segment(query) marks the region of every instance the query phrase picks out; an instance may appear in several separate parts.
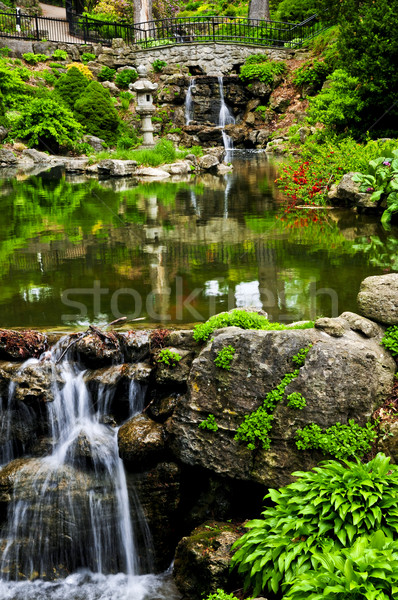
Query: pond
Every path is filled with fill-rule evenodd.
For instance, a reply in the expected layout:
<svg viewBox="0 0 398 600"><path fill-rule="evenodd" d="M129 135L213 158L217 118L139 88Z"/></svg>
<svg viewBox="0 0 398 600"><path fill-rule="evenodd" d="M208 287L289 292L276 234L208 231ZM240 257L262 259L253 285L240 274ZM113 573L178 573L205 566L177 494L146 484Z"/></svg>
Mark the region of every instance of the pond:
<svg viewBox="0 0 398 600"><path fill-rule="evenodd" d="M276 171L264 154L235 152L233 160L233 172L222 177L206 175L175 181L141 183L115 180L107 181L67 177L57 170L34 177L23 177L0 181L2 219L0 225L0 304L3 327L31 327L49 329L71 329L85 327L89 323L105 324L124 315L137 326L183 326L205 320L217 312L243 306L263 308L271 319L286 323L318 316L334 316L346 310L357 311L356 296L363 277L398 269L398 231L385 232L376 217L363 216L347 210L303 210L292 216L281 212L281 196L274 183Z"/></svg>

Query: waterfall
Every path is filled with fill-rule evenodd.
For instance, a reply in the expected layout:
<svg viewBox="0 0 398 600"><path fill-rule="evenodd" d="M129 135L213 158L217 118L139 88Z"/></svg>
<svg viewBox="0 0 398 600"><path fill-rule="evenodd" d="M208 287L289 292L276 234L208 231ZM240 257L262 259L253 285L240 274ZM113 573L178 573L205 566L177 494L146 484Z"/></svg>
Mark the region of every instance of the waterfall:
<svg viewBox="0 0 398 600"><path fill-rule="evenodd" d="M218 125L222 130L222 134L225 151L225 161L228 162L231 156L231 152L233 149L233 141L231 137L226 134L225 130L225 126L229 124L235 124L235 119L233 115L229 110L225 102L224 96L223 77L219 75L218 79L220 98L220 105L219 120Z"/></svg>
<svg viewBox="0 0 398 600"><path fill-rule="evenodd" d="M188 125L193 120L194 112L194 108L192 95L192 91L195 85L195 78L191 78L187 92L185 102L185 124Z"/></svg>
<svg viewBox="0 0 398 600"><path fill-rule="evenodd" d="M135 539L137 534L149 545L150 535L138 499L130 497L134 506L129 506L129 497L123 463L118 454L117 427L109 426L109 415L114 391L100 385L96 393L90 392L85 382L85 371L65 358L57 367L54 353L51 359L52 381L53 401L46 403L49 436L47 455L42 458L25 458L19 467L8 507L7 523L1 532L0 597L15 600L97 599L116 600L142 600L153 597L162 598L160 578L153 575L140 575L142 565L148 568L149 556L139 557ZM133 380L129 389L130 416L142 410L144 394L141 385ZM129 508L134 510L140 531L133 531ZM7 412L15 391L14 383L10 388L8 404L2 408ZM2 454L6 462L11 455L7 448Z"/></svg>

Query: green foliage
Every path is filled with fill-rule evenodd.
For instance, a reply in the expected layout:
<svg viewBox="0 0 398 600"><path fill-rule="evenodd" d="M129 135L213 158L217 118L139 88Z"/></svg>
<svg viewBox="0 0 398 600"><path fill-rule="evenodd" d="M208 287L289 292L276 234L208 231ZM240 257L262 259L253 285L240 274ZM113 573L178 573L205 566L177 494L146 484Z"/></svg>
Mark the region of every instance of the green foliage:
<svg viewBox="0 0 398 600"><path fill-rule="evenodd" d="M53 86L56 84L57 80L57 78L53 72L49 70L45 70L41 72L40 75L45 81L45 82L51 86Z"/></svg>
<svg viewBox="0 0 398 600"><path fill-rule="evenodd" d="M299 87L311 85L316 89L320 89L326 78L331 72L331 68L325 61L315 60L309 60L304 63L294 71L292 82L294 85Z"/></svg>
<svg viewBox="0 0 398 600"><path fill-rule="evenodd" d="M218 588L215 593L213 593L207 596L205 600L239 600L232 593L228 594L223 590L219 588Z"/></svg>
<svg viewBox="0 0 398 600"><path fill-rule="evenodd" d="M53 69L65 69L65 65L61 64L57 62L52 62L47 65Z"/></svg>
<svg viewBox="0 0 398 600"><path fill-rule="evenodd" d="M243 80L248 80L257 79L269 85L272 85L277 77L285 74L287 69L285 62L281 61L271 61L264 55L254 55L254 59L251 55L245 60L245 64L241 66L239 78Z"/></svg>
<svg viewBox="0 0 398 600"><path fill-rule="evenodd" d="M306 405L306 400L304 396L302 396L302 394L298 392L293 392L287 396L287 405L288 407L293 409L302 410Z"/></svg>
<svg viewBox="0 0 398 600"><path fill-rule="evenodd" d="M75 102L74 110L78 121L85 125L87 132L103 139L110 145L116 143L116 134L120 121L116 110L113 105L109 91L103 88L100 83L93 81L85 88L83 96Z"/></svg>
<svg viewBox="0 0 398 600"><path fill-rule="evenodd" d="M354 127L361 119L361 112L365 105L362 99L359 91L360 83L359 79L350 75L344 69L337 69L328 78L330 85L324 89L315 97L310 99L310 107L308 113L309 123L323 123L329 130L342 131L348 127Z"/></svg>
<svg viewBox="0 0 398 600"><path fill-rule="evenodd" d="M206 341L214 330L225 327L234 326L244 329L274 330L297 329L304 329L313 327L313 323L309 322L301 326L286 326L277 322L272 323L265 317L253 312L247 312L243 310L236 309L230 312L222 313L213 316L204 323L199 324L194 327L193 336L196 341Z"/></svg>
<svg viewBox="0 0 398 600"><path fill-rule="evenodd" d="M388 157L380 157L369 162L367 173L354 175L352 180L360 184L360 191L372 194L370 199L375 202L380 202L384 199L387 207L382 216L381 221L387 227L391 219L392 215L398 211L398 148L392 152L392 156Z"/></svg>
<svg viewBox="0 0 398 600"><path fill-rule="evenodd" d="M117 143L117 149L122 150L128 150L136 148L141 142L142 137L141 139L137 134L135 130L133 130L127 134L121 135L123 136L118 136Z"/></svg>
<svg viewBox="0 0 398 600"><path fill-rule="evenodd" d="M380 529L388 536L398 535L398 466L389 464L390 459L379 453L370 463L326 461L309 472L293 472L297 480L278 491L271 488L265 499L271 499L274 505L265 509L261 518L250 522L245 526L250 530L234 544L235 554L231 562L245 577L245 588L253 587L255 597L265 588L276 593L283 588L286 594L299 574L309 572L313 567L314 554L320 555L352 545L358 537L372 533ZM324 589L316 600L323 600Z"/></svg>
<svg viewBox="0 0 398 600"><path fill-rule="evenodd" d="M275 20L285 22L295 22L300 23L312 15L317 12L315 7L316 5L316 0L282 0L278 5Z"/></svg>
<svg viewBox="0 0 398 600"><path fill-rule="evenodd" d="M108 66L103 66L99 72L97 77L99 81L113 81L116 71L117 70L107 67Z"/></svg>
<svg viewBox="0 0 398 600"><path fill-rule="evenodd" d="M365 454L370 451L373 443L377 437L376 424L367 423L365 427L361 427L351 418L346 425L338 422L324 431L318 425L313 423L307 426L302 429L298 429L296 433L296 447L301 450L315 449L339 459L344 459L356 456L361 457Z"/></svg>
<svg viewBox="0 0 398 600"><path fill-rule="evenodd" d="M57 60L65 60L68 58L68 54L65 50L57 49L52 53L52 58L56 59Z"/></svg>
<svg viewBox="0 0 398 600"><path fill-rule="evenodd" d="M63 74L55 84L55 89L64 102L69 108L73 109L77 100L81 99L86 89L89 84L89 80L81 73L79 69L73 67L68 70L66 74Z"/></svg>
<svg viewBox="0 0 398 600"><path fill-rule="evenodd" d="M20 75L16 70L12 70L7 67L0 67L0 91L4 94L16 94L25 92L26 88L25 84Z"/></svg>
<svg viewBox="0 0 398 600"><path fill-rule="evenodd" d="M176 352L172 351L166 348L159 351L156 357L156 363L162 363L169 367L175 367L180 360L181 360L181 356Z"/></svg>
<svg viewBox="0 0 398 600"><path fill-rule="evenodd" d="M29 64L35 65L40 62L45 62L51 57L43 54L36 54L32 52L27 52L29 53L24 53L22 56L25 61Z"/></svg>
<svg viewBox="0 0 398 600"><path fill-rule="evenodd" d="M30 78L32 74L30 70L24 66L19 66L15 68L15 71L23 81L28 81Z"/></svg>
<svg viewBox="0 0 398 600"><path fill-rule="evenodd" d="M68 108L52 99L48 98L38 98L32 100L21 112L20 118L13 128L10 135L14 137L26 140L30 147L40 145L48 149L59 145L68 147L82 135L82 128L76 121Z"/></svg>
<svg viewBox="0 0 398 600"><path fill-rule="evenodd" d="M388 328L387 329L380 343L396 357L398 354L398 326L395 325Z"/></svg>
<svg viewBox="0 0 398 600"><path fill-rule="evenodd" d="M372 535L359 537L351 547L341 549L333 547L330 552L320 553L316 551L313 555L313 568L303 573L298 575L288 593L284 596L283 600L384 600L397 597L398 592L398 542L386 537L382 530L378 530Z"/></svg>
<svg viewBox="0 0 398 600"><path fill-rule="evenodd" d="M153 70L156 72L160 72L164 69L163 68L167 66L167 62L164 61L160 59L155 59L152 64Z"/></svg>
<svg viewBox="0 0 398 600"><path fill-rule="evenodd" d="M135 82L138 78L138 72L134 69L125 69L117 74L115 80L116 85L121 88L126 89L128 88L129 84Z"/></svg>
<svg viewBox="0 0 398 600"><path fill-rule="evenodd" d="M300 349L300 350L297 354L292 357L292 361L296 366L300 367L304 365L306 358L308 353L312 347L312 344L311 344L305 348Z"/></svg>
<svg viewBox="0 0 398 600"><path fill-rule="evenodd" d="M198 426L200 429L207 430L215 432L218 430L218 426L216 422L215 417L213 414L209 414L209 416L205 420L201 422Z"/></svg>
<svg viewBox="0 0 398 600"><path fill-rule="evenodd" d="M91 61L95 61L96 57L96 55L88 52L86 52L81 55L81 61L85 64L86 64Z"/></svg>
<svg viewBox="0 0 398 600"><path fill-rule="evenodd" d="M8 57L9 52L11 52L11 49L7 47L3 47L1 48L0 49L0 56L7 57Z"/></svg>
<svg viewBox="0 0 398 600"><path fill-rule="evenodd" d="M268 393L262 405L255 411L245 416L243 423L239 426L235 435L234 439L238 441L247 442L248 449L253 450L260 447L265 450L269 449L271 440L269 436L274 418L272 414L278 402L282 402L286 388L299 374L299 369L285 375L279 385Z"/></svg>
<svg viewBox="0 0 398 600"><path fill-rule="evenodd" d="M214 359L214 363L219 367L230 371L232 361L236 350L232 345L229 345L224 348L220 350L217 354L216 358Z"/></svg>

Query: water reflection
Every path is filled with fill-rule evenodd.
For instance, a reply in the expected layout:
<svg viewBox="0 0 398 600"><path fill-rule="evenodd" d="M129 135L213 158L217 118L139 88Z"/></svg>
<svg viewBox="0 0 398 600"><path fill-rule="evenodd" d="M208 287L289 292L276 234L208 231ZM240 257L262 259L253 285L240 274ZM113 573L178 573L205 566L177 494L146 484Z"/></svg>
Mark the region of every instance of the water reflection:
<svg viewBox="0 0 398 600"><path fill-rule="evenodd" d="M145 325L157 323L182 324L207 319L211 314L238 306L256 306L267 311L273 319L286 322L344 310L356 310L356 296L360 281L366 276L398 268L398 236L393 232L387 237L377 220L345 211L303 211L299 217L282 216L278 211L278 193L274 188L275 171L262 154L234 158L234 172L225 176L187 177L185 181L140 184L130 181L115 180L102 182L51 176L0 181L0 199L3 217L0 224L0 300L3 326L68 327L94 322L107 322L125 314Z"/></svg>

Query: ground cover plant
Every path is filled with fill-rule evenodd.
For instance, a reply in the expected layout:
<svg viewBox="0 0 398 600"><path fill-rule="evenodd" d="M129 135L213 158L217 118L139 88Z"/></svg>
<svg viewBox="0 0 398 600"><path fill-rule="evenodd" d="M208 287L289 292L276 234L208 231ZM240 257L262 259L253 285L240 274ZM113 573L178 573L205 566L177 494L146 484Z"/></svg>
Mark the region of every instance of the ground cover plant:
<svg viewBox="0 0 398 600"><path fill-rule="evenodd" d="M245 588L253 590L253 597L259 596L265 590L278 594L286 600L302 600L304 591L313 592L313 600L320 600L325 597L320 589L330 573L334 573L338 581L330 576L326 596L334 599L333 593L342 595L337 598L385 598L374 594L390 589L396 589L396 575L393 567L371 577L355 578L348 566L344 581L344 571L339 575L344 561L350 557L358 559L357 547L365 544L361 551L379 544L379 549L392 549L395 555L398 541L398 466L390 464L389 458L380 453L366 465L358 461L325 461L310 471L292 473L298 480L279 490L270 489L264 500L273 504L265 508L261 517L246 524L248 531L235 543L232 564L245 578ZM309 581L314 575L314 567L320 579ZM358 596L344 595L354 591L363 594ZM359 588L353 585L350 592L350 580L359 584ZM336 557L331 565L330 554ZM366 579L371 579L368 588ZM381 558L377 554L375 563ZM343 588L332 588L341 584Z"/></svg>

